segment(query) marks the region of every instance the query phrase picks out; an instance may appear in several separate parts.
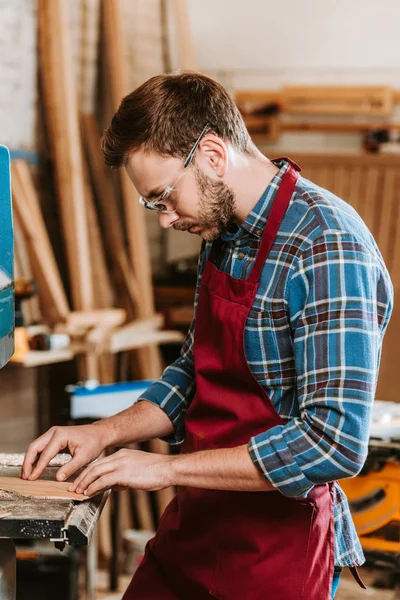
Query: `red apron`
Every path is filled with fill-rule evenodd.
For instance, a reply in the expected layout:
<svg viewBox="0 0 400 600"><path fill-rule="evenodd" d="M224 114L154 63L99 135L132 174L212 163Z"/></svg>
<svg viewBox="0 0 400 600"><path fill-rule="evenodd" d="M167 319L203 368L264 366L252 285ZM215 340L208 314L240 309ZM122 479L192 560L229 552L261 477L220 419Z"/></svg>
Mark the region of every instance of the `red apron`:
<svg viewBox="0 0 400 600"><path fill-rule="evenodd" d="M334 546L332 484L315 486L306 498L289 498L278 492L239 492L207 490L195 488L179 488L177 495L167 508L161 520L156 536L148 545L144 558L125 595L123 600L204 600L212 598L227 600L330 600L334 563ZM194 353L196 376L196 394L186 415L186 439L182 452L239 446L248 443L250 437L284 423L261 386L253 377L245 357L244 336L247 317L256 295L260 277L297 182L296 165L290 164L277 192L250 275L246 280L240 280L218 270L213 261L221 243L219 239L214 245L203 274L196 318Z"/></svg>

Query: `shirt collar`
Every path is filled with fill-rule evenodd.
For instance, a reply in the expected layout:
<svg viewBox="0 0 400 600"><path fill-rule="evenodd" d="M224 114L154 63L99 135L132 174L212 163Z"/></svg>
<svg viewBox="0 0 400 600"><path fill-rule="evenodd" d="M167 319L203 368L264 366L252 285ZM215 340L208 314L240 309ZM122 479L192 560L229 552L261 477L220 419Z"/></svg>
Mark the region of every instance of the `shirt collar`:
<svg viewBox="0 0 400 600"><path fill-rule="evenodd" d="M288 161L284 159L276 161L271 161L280 169L270 182L260 198L252 210L243 222L238 226L233 224L230 230L226 232L221 236L223 241L230 241L235 240L244 235L246 232L258 238L262 235L267 218L277 191L287 170L289 165Z"/></svg>

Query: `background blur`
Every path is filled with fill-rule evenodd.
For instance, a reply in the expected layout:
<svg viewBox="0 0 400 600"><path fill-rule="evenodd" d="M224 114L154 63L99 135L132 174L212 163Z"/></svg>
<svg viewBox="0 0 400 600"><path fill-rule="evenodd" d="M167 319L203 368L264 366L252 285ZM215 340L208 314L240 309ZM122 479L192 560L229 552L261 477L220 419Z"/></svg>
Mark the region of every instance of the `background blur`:
<svg viewBox="0 0 400 600"><path fill-rule="evenodd" d="M363 0L287 0L283 3L259 0L0 0L0 142L11 151L15 236L15 277L17 321L16 352L11 363L0 371L0 453L23 453L31 440L52 425L72 422L70 385L93 380L105 384L157 377L165 364L175 359L191 320L199 241L198 237L159 228L157 216L138 207L136 192L122 173L111 173L103 167L98 141L122 97L153 75L178 69L197 69L219 80L234 97L258 146L269 158L290 154L303 168L303 174L355 206L372 231L391 274L396 293L400 286L400 4L398 0L367 1ZM358 525L365 534L364 544L371 552L370 581L383 586L365 594L346 578L340 587L338 600L368 597L394 599L399 578L400 535L399 406L398 390L400 311L396 306L384 343L377 399L385 402L375 423L391 423L390 434L376 434L381 441L372 451L366 495L380 489L391 502L364 507ZM120 536L128 531L154 528L168 498L152 494L149 498L132 494L125 501ZM109 568L111 547L103 526L99 554L101 566ZM122 561L131 560L132 543L126 537ZM108 592L103 572L101 582L105 598ZM358 478L351 492L357 497Z"/></svg>

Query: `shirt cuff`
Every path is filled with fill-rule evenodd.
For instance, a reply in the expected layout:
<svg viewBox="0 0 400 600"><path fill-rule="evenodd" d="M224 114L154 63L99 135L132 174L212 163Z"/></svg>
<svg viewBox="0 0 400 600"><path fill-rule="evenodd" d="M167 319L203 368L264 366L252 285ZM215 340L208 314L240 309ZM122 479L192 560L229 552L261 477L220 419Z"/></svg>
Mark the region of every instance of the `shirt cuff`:
<svg viewBox="0 0 400 600"><path fill-rule="evenodd" d="M188 403L179 390L178 386L174 386L159 379L151 385L137 401L146 401L152 403L162 410L168 416L172 423L175 431L171 434L160 439L171 445L180 445L185 439L185 421Z"/></svg>
<svg viewBox="0 0 400 600"><path fill-rule="evenodd" d="M288 497L301 497L306 498L308 494L314 486L305 476L295 461L286 444L282 432L285 426L278 426L272 428L266 432L261 433L251 438L248 444L248 450L253 461L262 473L275 488L284 495Z"/></svg>

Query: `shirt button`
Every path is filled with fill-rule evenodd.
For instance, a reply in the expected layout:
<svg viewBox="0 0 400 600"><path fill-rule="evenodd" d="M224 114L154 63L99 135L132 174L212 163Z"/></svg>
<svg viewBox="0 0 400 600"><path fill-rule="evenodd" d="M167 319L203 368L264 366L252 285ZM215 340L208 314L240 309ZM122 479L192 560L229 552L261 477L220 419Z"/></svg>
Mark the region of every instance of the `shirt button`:
<svg viewBox="0 0 400 600"><path fill-rule="evenodd" d="M237 256L237 257L239 260L243 260L243 259L245 256L246 255L242 252L239 252Z"/></svg>
<svg viewBox="0 0 400 600"><path fill-rule="evenodd" d="M260 237L262 234L262 230L260 229L256 229L255 232L256 236Z"/></svg>

